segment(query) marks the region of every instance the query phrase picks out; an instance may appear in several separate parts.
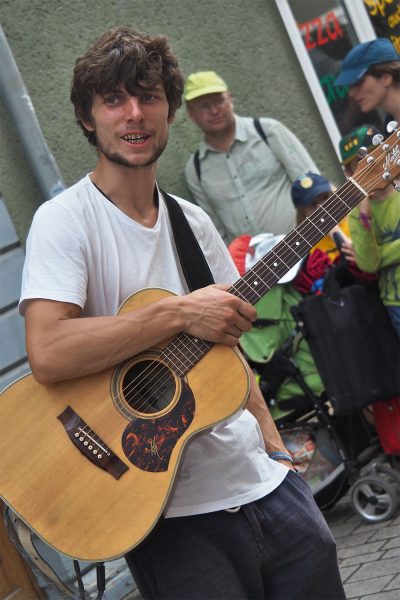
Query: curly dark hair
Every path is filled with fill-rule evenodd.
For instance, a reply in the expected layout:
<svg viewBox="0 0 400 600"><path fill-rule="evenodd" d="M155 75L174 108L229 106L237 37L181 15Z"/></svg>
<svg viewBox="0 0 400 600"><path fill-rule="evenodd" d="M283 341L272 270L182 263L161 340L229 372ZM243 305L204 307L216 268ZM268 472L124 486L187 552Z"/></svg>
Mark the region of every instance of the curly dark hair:
<svg viewBox="0 0 400 600"><path fill-rule="evenodd" d="M165 36L152 36L146 33L140 32L128 27L121 27L106 31L89 49L84 56L77 59L74 70L70 98L74 106L76 119L91 144L97 147L97 142L95 132L89 131L84 127L83 122L92 123L91 110L95 94L102 94L115 92L121 84L132 96L139 90L148 90L153 88L162 81L169 106L169 119L174 116L177 109L181 106L184 81L177 58L172 52L168 40Z"/></svg>

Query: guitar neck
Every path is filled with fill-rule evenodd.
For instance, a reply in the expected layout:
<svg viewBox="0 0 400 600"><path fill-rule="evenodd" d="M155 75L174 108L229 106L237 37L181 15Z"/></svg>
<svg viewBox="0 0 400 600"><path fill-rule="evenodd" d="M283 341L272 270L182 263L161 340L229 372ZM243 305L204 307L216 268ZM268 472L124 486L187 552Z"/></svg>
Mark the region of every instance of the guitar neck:
<svg viewBox="0 0 400 600"><path fill-rule="evenodd" d="M352 210L367 194L363 189L349 179L344 185L330 195L328 199L317 207L314 212L277 244L262 258L240 279L233 285L229 292L253 305L259 300L302 258L307 255L311 248L320 240Z"/></svg>
<svg viewBox="0 0 400 600"><path fill-rule="evenodd" d="M228 290L232 294L244 300L253 305L259 300L302 258L307 255L311 248L321 239L357 205L368 193L350 179L345 184L337 190L324 202L318 206L311 216L307 218L283 239L251 269ZM212 348L214 344L182 332L168 344L161 354L162 359L176 371L179 375L183 376Z"/></svg>
<svg viewBox="0 0 400 600"><path fill-rule="evenodd" d="M315 211L283 239L250 270L228 290L231 294L244 300L253 305L259 300L320 240L352 210L359 202L374 190L384 189L400 175L400 130L397 130L397 123L392 122L387 126L392 135L383 143L381 138L376 141L376 148L358 162L355 174L322 203L316 207ZM192 367L212 348L213 344L183 333L173 340L164 351L166 361L183 375Z"/></svg>

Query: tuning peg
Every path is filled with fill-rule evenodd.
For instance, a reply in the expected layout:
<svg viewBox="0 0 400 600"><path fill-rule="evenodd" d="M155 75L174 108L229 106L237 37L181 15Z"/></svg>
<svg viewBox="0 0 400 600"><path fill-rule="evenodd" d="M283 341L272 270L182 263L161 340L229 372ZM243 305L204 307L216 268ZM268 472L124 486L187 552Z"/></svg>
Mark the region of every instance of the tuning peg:
<svg viewBox="0 0 400 600"><path fill-rule="evenodd" d="M364 146L363 146L359 148L358 152L358 156L361 158L365 157L368 153L368 149Z"/></svg>
<svg viewBox="0 0 400 600"><path fill-rule="evenodd" d="M372 140L373 145L376 146L377 146L383 142L384 138L385 137L381 134L375 134Z"/></svg>
<svg viewBox="0 0 400 600"><path fill-rule="evenodd" d="M394 181L393 183L392 181L392 184L395 190L400 193L400 185L398 184Z"/></svg>
<svg viewBox="0 0 400 600"><path fill-rule="evenodd" d="M390 121L387 125L387 127L386 128L388 133L390 134L397 130L398 126L398 122L396 121Z"/></svg>

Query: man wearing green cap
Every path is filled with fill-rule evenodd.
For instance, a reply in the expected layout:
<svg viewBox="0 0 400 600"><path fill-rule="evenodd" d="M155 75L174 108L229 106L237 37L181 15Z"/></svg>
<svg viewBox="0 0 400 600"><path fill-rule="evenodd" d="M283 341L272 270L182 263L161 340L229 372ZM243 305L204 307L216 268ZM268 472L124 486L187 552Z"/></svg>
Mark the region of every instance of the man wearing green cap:
<svg viewBox="0 0 400 600"><path fill-rule="evenodd" d="M396 331L400 337L400 198L397 192L390 187L374 192L360 202L354 210L349 214L349 227L352 239L357 265L361 270L371 273L379 272L379 285L381 299L387 310L392 323ZM352 131L340 140L339 148L346 176L351 177L355 172L359 158L358 153L361 147L369 148L373 147L373 136L380 132L372 125L364 125Z"/></svg>
<svg viewBox="0 0 400 600"><path fill-rule="evenodd" d="M274 119L266 118L255 120L235 115L232 96L225 81L214 71L203 71L191 74L186 81L184 94L189 118L202 130L204 137L197 152L189 159L185 169L185 178L195 202L208 213L226 243L242 234L254 235L264 232L283 235L295 226L295 212L291 200L290 192L293 181L305 171L319 172L317 167L299 140L282 124Z"/></svg>

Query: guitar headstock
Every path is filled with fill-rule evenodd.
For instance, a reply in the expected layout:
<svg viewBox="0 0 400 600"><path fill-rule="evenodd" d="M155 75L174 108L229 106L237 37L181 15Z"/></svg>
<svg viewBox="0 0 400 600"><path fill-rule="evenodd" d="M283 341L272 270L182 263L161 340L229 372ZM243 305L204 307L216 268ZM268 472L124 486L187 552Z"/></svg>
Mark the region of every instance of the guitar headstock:
<svg viewBox="0 0 400 600"><path fill-rule="evenodd" d="M377 140L377 147L358 162L356 170L351 179L368 194L375 190L387 188L386 187L391 183L400 175L400 130L397 130L397 123L389 123L393 132L385 141L382 136L376 136Z"/></svg>

